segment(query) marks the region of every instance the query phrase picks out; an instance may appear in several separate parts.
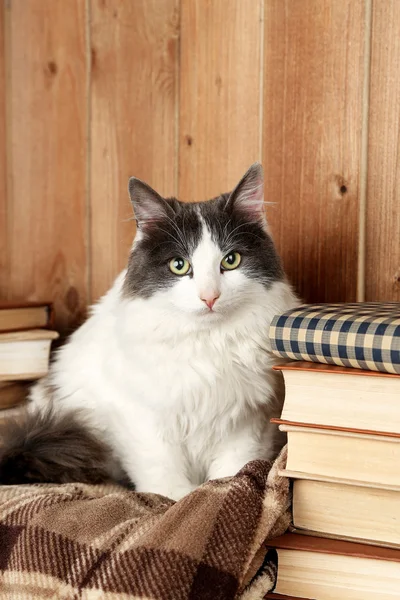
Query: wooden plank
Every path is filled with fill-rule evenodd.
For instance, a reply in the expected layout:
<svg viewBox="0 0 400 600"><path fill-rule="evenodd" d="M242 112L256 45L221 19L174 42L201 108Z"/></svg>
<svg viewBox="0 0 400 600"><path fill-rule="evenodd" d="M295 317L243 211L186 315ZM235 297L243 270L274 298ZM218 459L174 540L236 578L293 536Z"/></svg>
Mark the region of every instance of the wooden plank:
<svg viewBox="0 0 400 600"><path fill-rule="evenodd" d="M68 330L80 320L86 304L86 273L85 138L86 134L85 27L84 1L70 0L66 3L52 0L13 0L9 9L11 77L10 94L11 111L9 168L12 187L8 192L9 276L0 282L1 295L5 299L18 301L29 300L33 301L52 300L55 304L56 326L63 331Z"/></svg>
<svg viewBox="0 0 400 600"><path fill-rule="evenodd" d="M357 278L360 149L362 117L365 8L363 0L304 0L297 2L285 0L265 0L265 38L263 156L266 178L266 199L278 203L269 209L269 218L273 234L289 277L303 298L309 301L352 301L356 300Z"/></svg>
<svg viewBox="0 0 400 600"><path fill-rule="evenodd" d="M177 148L176 129L179 7L178 0L137 0L133 2L121 2L117 0L91 0L91 45L92 59L91 82L91 259L92 267L91 298L96 299L109 287L117 273L125 266L134 231L131 209L127 190L128 178L133 175L143 179L164 195L176 195L176 152Z"/></svg>
<svg viewBox="0 0 400 600"><path fill-rule="evenodd" d="M8 277L8 253L7 230L7 190L6 179L7 175L6 156L6 51L5 28L6 15L5 14L5 2L0 3L0 297L2 293L1 288L1 279Z"/></svg>
<svg viewBox="0 0 400 600"><path fill-rule="evenodd" d="M366 223L366 278L365 282L366 300L373 301L400 301L400 162L399 158L400 146L400 34L400 3L396 0L386 0L373 2L372 29L369 127L368 184Z"/></svg>
<svg viewBox="0 0 400 600"><path fill-rule="evenodd" d="M262 16L262 3L258 1L245 2L241 0L182 0L181 15L180 127L179 178L179 198L186 200L204 200L232 188L252 163L260 159L260 72L262 27L260 20Z"/></svg>

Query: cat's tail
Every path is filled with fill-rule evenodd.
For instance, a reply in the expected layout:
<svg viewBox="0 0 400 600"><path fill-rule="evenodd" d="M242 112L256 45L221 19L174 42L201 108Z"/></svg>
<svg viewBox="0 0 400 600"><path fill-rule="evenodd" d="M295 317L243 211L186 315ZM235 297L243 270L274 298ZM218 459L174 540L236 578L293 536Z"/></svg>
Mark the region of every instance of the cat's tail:
<svg viewBox="0 0 400 600"><path fill-rule="evenodd" d="M74 482L97 483L109 480L110 449L93 434L73 412L57 415L51 406L43 412L29 413L21 421L9 420L0 429L0 484L45 483L63 483Z"/></svg>

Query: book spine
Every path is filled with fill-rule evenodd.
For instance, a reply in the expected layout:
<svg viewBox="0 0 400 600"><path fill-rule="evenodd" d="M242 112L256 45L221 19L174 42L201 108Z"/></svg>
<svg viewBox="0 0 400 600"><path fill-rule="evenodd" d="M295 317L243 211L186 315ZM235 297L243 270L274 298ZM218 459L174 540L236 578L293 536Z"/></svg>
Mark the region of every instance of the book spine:
<svg viewBox="0 0 400 600"><path fill-rule="evenodd" d="M326 321L313 318L313 323L306 321L299 324L294 317L283 315L274 318L270 327L269 334L272 350L275 355L285 359L313 362L394 374L400 374L400 326L388 327L383 335L372 333L370 328L365 328L365 332L359 331L355 334L351 331L335 331L326 327Z"/></svg>

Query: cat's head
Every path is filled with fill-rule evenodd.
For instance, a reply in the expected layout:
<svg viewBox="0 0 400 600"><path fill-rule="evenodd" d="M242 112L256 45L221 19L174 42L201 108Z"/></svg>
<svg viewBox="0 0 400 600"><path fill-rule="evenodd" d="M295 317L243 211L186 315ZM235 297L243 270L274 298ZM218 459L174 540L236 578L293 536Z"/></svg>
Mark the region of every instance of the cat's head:
<svg viewBox="0 0 400 600"><path fill-rule="evenodd" d="M283 270L273 243L267 231L264 209L263 176L261 164L255 163L246 173L232 192L224 194L206 202L194 203L185 203L172 198L164 198L143 182L133 177L129 182L129 191L138 227L128 266L124 287L124 297L139 297L151 299L175 313L180 312L207 323L221 319L256 302L277 282L284 280Z"/></svg>

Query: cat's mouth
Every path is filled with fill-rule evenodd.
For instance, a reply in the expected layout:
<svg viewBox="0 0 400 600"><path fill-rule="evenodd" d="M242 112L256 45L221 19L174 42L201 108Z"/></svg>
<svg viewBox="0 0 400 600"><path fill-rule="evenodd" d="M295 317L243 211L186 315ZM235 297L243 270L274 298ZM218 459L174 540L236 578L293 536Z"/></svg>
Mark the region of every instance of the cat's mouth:
<svg viewBox="0 0 400 600"><path fill-rule="evenodd" d="M219 311L214 310L214 309L205 308L203 309L197 313L200 317L207 318L214 318L219 317L221 316L221 312Z"/></svg>

